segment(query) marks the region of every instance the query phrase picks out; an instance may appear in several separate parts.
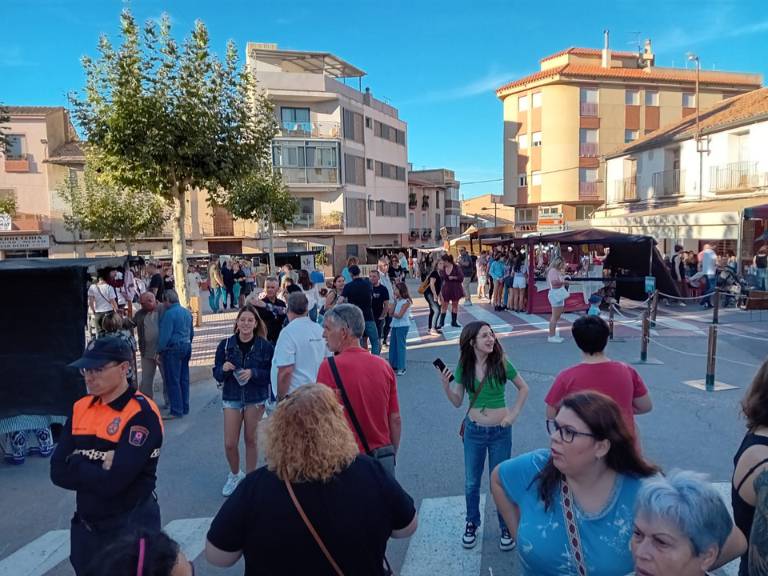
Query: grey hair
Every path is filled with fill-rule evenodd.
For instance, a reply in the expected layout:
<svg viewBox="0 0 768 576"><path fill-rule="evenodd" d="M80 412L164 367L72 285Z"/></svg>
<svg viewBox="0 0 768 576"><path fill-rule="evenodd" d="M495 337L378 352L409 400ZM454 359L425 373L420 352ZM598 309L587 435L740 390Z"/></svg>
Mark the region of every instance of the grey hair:
<svg viewBox="0 0 768 576"><path fill-rule="evenodd" d="M308 300L306 296L303 292L293 292L288 294L287 301L287 305L288 311L299 316L303 316L307 314L308 310Z"/></svg>
<svg viewBox="0 0 768 576"><path fill-rule="evenodd" d="M344 303L334 306L325 316L326 320L331 322L336 325L340 324L345 324L356 338L361 338L365 331L365 321L361 309L356 305Z"/></svg>
<svg viewBox="0 0 768 576"><path fill-rule="evenodd" d="M279 284L279 281L277 277L275 276L267 276L269 277L265 278L265 286L267 282L274 282Z"/></svg>
<svg viewBox="0 0 768 576"><path fill-rule="evenodd" d="M708 482L706 475L690 471L673 470L667 477L659 475L644 480L635 502L635 515L650 519L661 518L671 523L690 539L694 555L698 556L715 544L721 550L733 527L733 522L725 504L715 488Z"/></svg>
<svg viewBox="0 0 768 576"><path fill-rule="evenodd" d="M169 289L164 291L163 297L163 301L167 303L174 304L179 303L179 297L177 292L173 289Z"/></svg>

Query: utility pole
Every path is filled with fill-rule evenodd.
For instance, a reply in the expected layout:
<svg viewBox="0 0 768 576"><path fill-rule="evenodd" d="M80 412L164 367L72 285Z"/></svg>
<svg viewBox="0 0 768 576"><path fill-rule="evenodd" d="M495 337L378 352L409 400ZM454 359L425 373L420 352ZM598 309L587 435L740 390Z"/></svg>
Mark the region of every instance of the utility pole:
<svg viewBox="0 0 768 576"><path fill-rule="evenodd" d="M695 96L696 111L695 126L695 142L699 166L699 192L700 200L703 200L703 162L700 131L700 71L701 67L700 58L692 52L687 52L687 59L696 63Z"/></svg>

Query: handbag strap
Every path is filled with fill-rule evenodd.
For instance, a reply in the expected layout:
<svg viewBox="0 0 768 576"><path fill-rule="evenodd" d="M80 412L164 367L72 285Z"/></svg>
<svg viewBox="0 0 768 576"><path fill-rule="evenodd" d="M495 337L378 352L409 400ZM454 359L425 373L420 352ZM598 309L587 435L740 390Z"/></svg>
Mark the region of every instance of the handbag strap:
<svg viewBox="0 0 768 576"><path fill-rule="evenodd" d="M332 556L309 519L304 511L295 494L290 482L286 479L284 482L288 492L295 507L303 521L326 558L331 565L338 576L344 576L342 571Z"/></svg>
<svg viewBox="0 0 768 576"><path fill-rule="evenodd" d="M466 418L476 402L483 388L486 378L484 378L480 383L478 389L471 399L469 405L465 414L465 418Z"/></svg>
<svg viewBox="0 0 768 576"><path fill-rule="evenodd" d="M345 408L347 411L357 434L362 444L366 454L370 455L371 452L368 444L359 422L352 407L351 403L348 397L338 370L334 357L330 356L328 359L337 387L340 391Z"/></svg>
<svg viewBox="0 0 768 576"><path fill-rule="evenodd" d="M579 534L575 516L572 505L572 495L569 487L564 477L563 477L560 484L561 488L561 499L567 531L567 535L570 549L576 562L579 576L587 576L587 573Z"/></svg>

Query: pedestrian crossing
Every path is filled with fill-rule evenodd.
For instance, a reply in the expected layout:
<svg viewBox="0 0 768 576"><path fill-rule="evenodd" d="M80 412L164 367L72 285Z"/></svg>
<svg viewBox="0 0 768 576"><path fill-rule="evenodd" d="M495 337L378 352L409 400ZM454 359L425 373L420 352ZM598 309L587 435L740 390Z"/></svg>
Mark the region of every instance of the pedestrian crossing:
<svg viewBox="0 0 768 576"><path fill-rule="evenodd" d="M484 550L495 548L495 542L485 542L483 528L487 521L480 526L477 534L478 542L475 548L467 550L462 547L460 540L464 525L465 499L463 495L422 499L419 509L419 526L416 532L409 540L403 564L397 572L403 576L430 576L437 574L444 576L480 576ZM45 576L60 564L68 562L69 550L69 530L54 530L48 532L6 557L0 560L0 576ZM211 517L175 519L164 526L165 532L179 544L186 557L192 561L200 568L205 566L203 555L206 535L212 521ZM508 574L515 554L510 552L494 570L496 574ZM730 482L714 483L730 511ZM714 574L721 576L735 576L738 572L738 562L734 561ZM481 518L491 518L485 513L487 505L494 506L489 497L482 493L480 501Z"/></svg>

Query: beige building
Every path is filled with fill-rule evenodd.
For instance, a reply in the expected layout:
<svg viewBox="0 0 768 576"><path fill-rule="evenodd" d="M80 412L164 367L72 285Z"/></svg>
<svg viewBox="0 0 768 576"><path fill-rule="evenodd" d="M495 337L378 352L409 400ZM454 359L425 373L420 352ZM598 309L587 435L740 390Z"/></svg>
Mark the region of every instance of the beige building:
<svg viewBox="0 0 768 576"><path fill-rule="evenodd" d="M607 36L605 49L570 48L542 59L540 71L500 87L496 92L503 105L504 139L504 203L516 208L516 225L520 231L552 231L564 229L571 221L588 219L605 200L603 156L669 123L695 112L697 76L699 80L699 105L704 109L725 98L761 87L760 75L686 69L657 67L649 40L642 52L620 52L607 49Z"/></svg>
<svg viewBox="0 0 768 576"><path fill-rule="evenodd" d="M515 219L515 207L506 206L503 202L504 199L502 195L487 194L468 199L462 201L462 216L465 222L470 223L478 228L510 225L514 223Z"/></svg>
<svg viewBox="0 0 768 576"><path fill-rule="evenodd" d="M446 169L432 169L426 170L410 171L408 177L408 219L409 233L402 238L403 247L435 247L443 240L442 235L451 236L459 233L460 204L459 199L460 182L456 180L454 172Z"/></svg>
<svg viewBox="0 0 768 576"><path fill-rule="evenodd" d="M8 110L10 121L2 127L11 140L4 156L0 154L0 198L14 198L16 205L16 213L12 218L0 217L0 258L12 258L58 256L74 256L77 252L73 236L63 227L63 215L66 208L59 200L55 190L68 178L78 178L84 167L85 159L67 111L62 107L20 106L9 106Z"/></svg>
<svg viewBox="0 0 768 576"><path fill-rule="evenodd" d="M362 90L362 78L366 73L330 53L279 50L276 44L248 43L247 48L247 65L272 102L280 127L280 135L273 140L273 163L300 204L300 211L287 233L275 231L276 245L291 249L308 249L322 244L334 257L335 268L340 268L348 256L359 256L366 259L366 246L399 246L403 236L408 237L408 200L407 125L399 118L397 109L373 97L369 89Z"/></svg>

